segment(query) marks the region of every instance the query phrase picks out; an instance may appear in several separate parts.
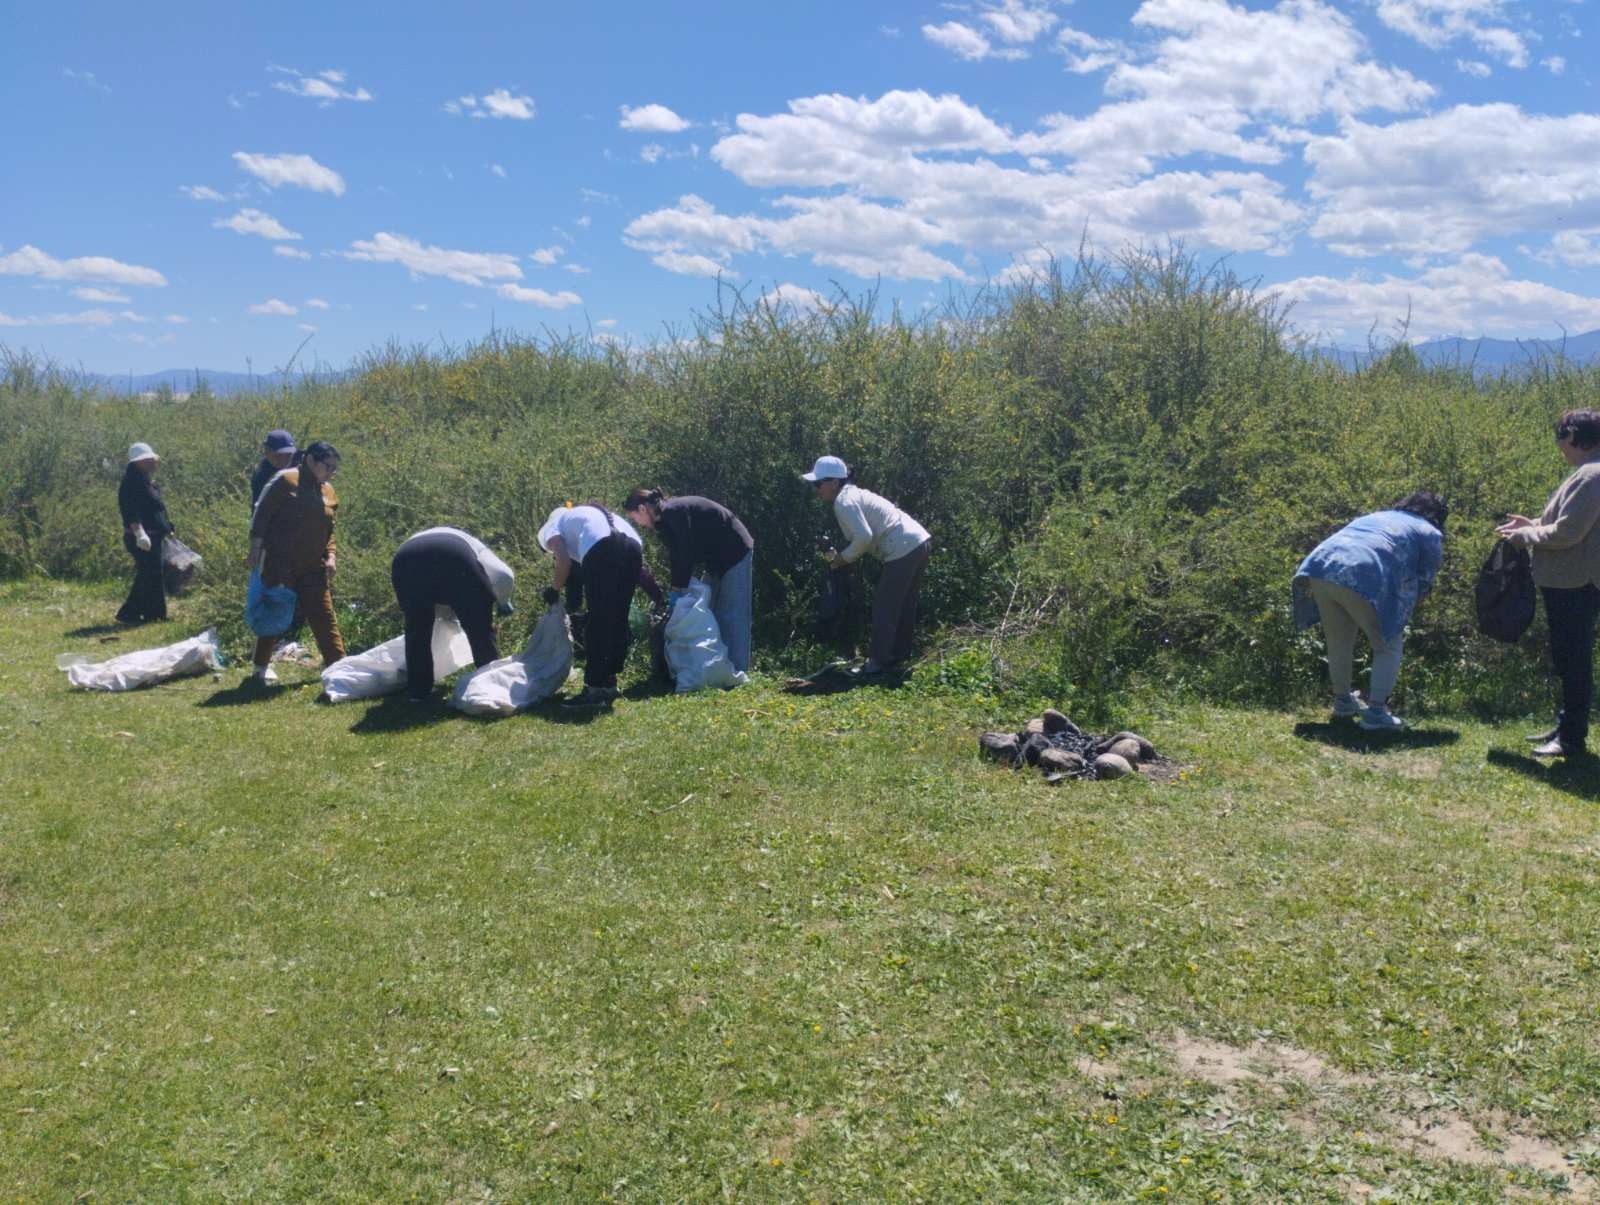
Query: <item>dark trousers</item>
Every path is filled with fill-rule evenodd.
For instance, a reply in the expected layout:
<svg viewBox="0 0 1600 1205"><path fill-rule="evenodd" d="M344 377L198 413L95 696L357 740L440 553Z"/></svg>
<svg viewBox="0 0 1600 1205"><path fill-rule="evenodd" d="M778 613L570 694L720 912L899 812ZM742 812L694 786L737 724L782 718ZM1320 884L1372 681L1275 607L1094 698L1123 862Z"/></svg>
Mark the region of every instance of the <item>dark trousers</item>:
<svg viewBox="0 0 1600 1205"><path fill-rule="evenodd" d="M639 582L643 556L640 547L620 532L616 532L591 547L582 563L585 590L588 605L587 648L584 676L586 687L613 687L625 663L630 642L629 609L633 593Z"/></svg>
<svg viewBox="0 0 1600 1205"><path fill-rule="evenodd" d="M257 666L267 666L280 642L287 642L294 638L302 624L309 624L324 665L330 665L345 656L345 647L338 626L331 590L325 572L317 570L294 581L282 583L297 592L296 610L291 626L283 635L258 637L252 661Z"/></svg>
<svg viewBox="0 0 1600 1205"><path fill-rule="evenodd" d="M908 660L912 651L918 596L923 575L931 555L931 539L911 552L883 565L875 591L872 609L872 631L869 656L880 665L887 666Z"/></svg>
<svg viewBox="0 0 1600 1205"><path fill-rule="evenodd" d="M1589 584L1579 588L1541 588L1547 615L1553 668L1561 683L1561 700L1558 718L1559 739L1568 752L1582 750L1586 743L1593 692L1596 623L1600 616L1600 590Z"/></svg>
<svg viewBox="0 0 1600 1205"><path fill-rule="evenodd" d="M450 537L409 540L396 555L391 565L391 579L404 620L404 639L409 695L419 698L427 696L435 683L432 641L437 606L451 608L470 642L475 667L499 659L493 624L494 595L471 549L462 542Z"/></svg>
<svg viewBox="0 0 1600 1205"><path fill-rule="evenodd" d="M162 570L160 538L155 538L150 551L141 551L132 538L125 535L124 542L134 561L135 575L127 599L115 615L118 621L129 624L167 619L166 596Z"/></svg>

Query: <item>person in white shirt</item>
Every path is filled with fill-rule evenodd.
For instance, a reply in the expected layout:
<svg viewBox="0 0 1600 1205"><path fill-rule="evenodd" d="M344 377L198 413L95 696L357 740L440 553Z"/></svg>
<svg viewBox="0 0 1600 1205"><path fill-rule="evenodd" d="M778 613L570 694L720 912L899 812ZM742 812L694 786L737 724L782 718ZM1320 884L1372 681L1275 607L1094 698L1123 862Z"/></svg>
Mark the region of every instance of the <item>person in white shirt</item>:
<svg viewBox="0 0 1600 1205"><path fill-rule="evenodd" d="M831 503L838 523L850 543L831 558L834 568L851 565L869 552L884 562L872 605L872 631L868 660L859 672L869 677L897 667L910 658L920 584L931 553L931 538L926 529L884 497L855 485L846 462L835 456L821 456L801 479L811 483L822 501Z"/></svg>
<svg viewBox="0 0 1600 1205"><path fill-rule="evenodd" d="M617 678L624 666L630 641L629 610L634 590L640 586L643 561L643 539L628 522L597 503L555 508L538 534L539 546L555 557L552 585L559 590L565 587L575 563L581 567L588 609L584 690L568 703L580 706L606 704L617 696Z"/></svg>

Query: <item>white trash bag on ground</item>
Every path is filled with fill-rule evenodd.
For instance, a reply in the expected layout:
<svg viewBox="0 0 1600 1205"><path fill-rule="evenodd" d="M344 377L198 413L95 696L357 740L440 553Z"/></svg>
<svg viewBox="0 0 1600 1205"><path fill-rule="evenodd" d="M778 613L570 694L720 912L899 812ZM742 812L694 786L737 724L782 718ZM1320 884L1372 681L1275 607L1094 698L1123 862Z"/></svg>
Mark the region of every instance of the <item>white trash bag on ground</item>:
<svg viewBox="0 0 1600 1205"><path fill-rule="evenodd" d="M675 680L677 693L683 693L706 688L729 688L746 684L748 675L733 668L710 605L710 587L703 580L695 579L689 583L688 592L677 600L666 622L664 634L666 660Z"/></svg>
<svg viewBox="0 0 1600 1205"><path fill-rule="evenodd" d="M219 645L215 629L209 629L199 636L163 647L127 653L103 662L91 663L82 655L64 654L56 658L58 668L66 671L70 685L78 689L120 692L220 669Z"/></svg>
<svg viewBox="0 0 1600 1205"><path fill-rule="evenodd" d="M407 680L403 634L364 652L343 658L322 670L321 679L328 701L333 703L380 697L403 689ZM432 647L435 681L440 680L472 663L470 643L456 619L435 619L432 637Z"/></svg>
<svg viewBox="0 0 1600 1205"><path fill-rule="evenodd" d="M484 716L504 716L533 706L559 691L570 676L573 659L572 643L565 608L560 601L550 605L535 627L520 655L495 661L461 677L457 683L449 705L468 714Z"/></svg>

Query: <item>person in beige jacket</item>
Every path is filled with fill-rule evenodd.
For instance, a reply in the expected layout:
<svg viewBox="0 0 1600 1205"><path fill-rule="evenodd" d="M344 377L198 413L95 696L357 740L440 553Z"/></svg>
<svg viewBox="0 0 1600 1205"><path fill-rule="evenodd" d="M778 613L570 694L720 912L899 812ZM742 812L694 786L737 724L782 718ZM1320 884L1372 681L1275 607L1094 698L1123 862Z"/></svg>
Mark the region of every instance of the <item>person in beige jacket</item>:
<svg viewBox="0 0 1600 1205"><path fill-rule="evenodd" d="M1563 415L1554 429L1559 449L1573 470L1553 493L1538 521L1516 514L1495 530L1504 538L1532 549L1532 574L1542 593L1548 622L1553 667L1562 685L1556 728L1534 737L1536 757L1569 757L1585 755L1593 688L1596 623L1600 616L1600 414L1592 410L1572 410Z"/></svg>

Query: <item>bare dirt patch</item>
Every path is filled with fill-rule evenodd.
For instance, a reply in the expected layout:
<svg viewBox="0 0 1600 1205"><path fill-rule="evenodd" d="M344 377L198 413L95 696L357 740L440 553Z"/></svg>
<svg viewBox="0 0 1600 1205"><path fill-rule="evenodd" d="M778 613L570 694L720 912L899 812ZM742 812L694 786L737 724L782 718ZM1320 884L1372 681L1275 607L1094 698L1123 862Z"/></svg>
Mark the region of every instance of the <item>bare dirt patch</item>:
<svg viewBox="0 0 1600 1205"><path fill-rule="evenodd" d="M1385 1095L1399 1104L1398 1108L1378 1110L1372 1128L1397 1134L1404 1149L1418 1156L1483 1167L1522 1167L1567 1179L1573 1201L1600 1202L1600 1184L1570 1163L1559 1146L1537 1137L1511 1132L1509 1118L1493 1110L1470 1118L1452 1109L1435 1107L1419 1094L1396 1085ZM1306 1101L1284 1109L1284 1121L1297 1130L1315 1129L1324 1124L1330 1097L1359 1090L1386 1088L1383 1079L1340 1071L1313 1052L1282 1044L1257 1043L1243 1048L1178 1033L1164 1044L1186 1077L1208 1083L1230 1094L1245 1086L1271 1092L1299 1082L1313 1091Z"/></svg>

